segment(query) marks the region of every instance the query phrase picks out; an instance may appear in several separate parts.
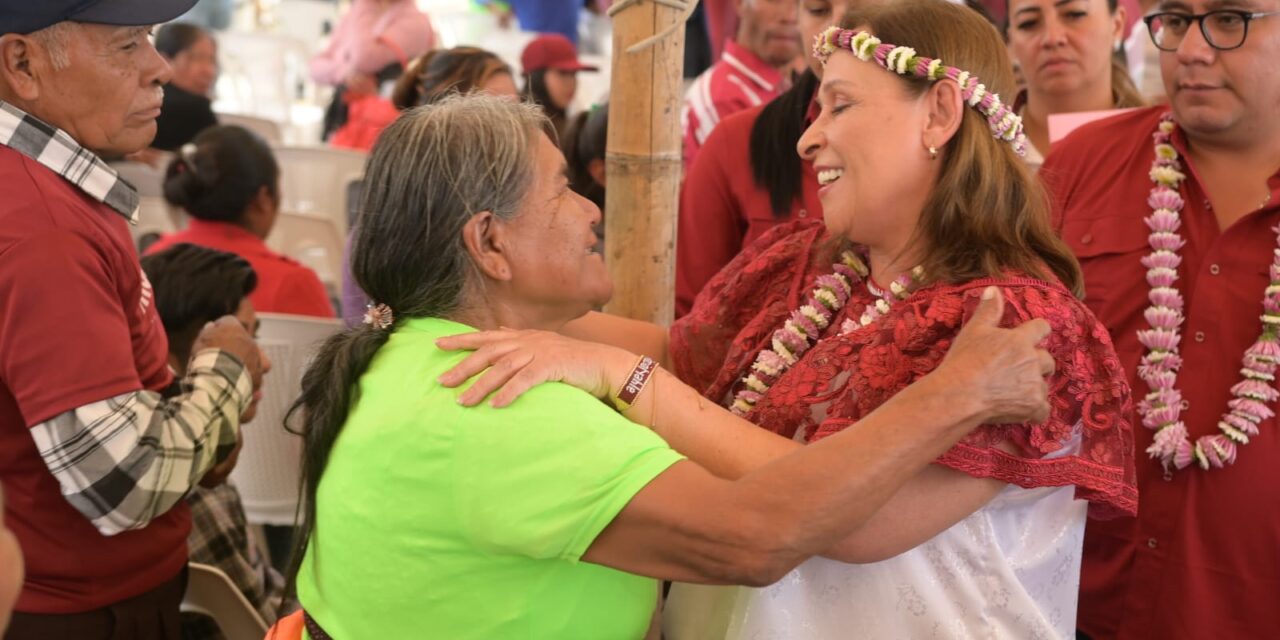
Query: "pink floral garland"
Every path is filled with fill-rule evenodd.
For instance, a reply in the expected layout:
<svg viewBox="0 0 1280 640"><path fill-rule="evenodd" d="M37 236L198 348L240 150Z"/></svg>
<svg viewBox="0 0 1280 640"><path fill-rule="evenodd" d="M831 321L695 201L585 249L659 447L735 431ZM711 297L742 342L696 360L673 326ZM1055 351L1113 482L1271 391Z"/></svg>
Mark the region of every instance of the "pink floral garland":
<svg viewBox="0 0 1280 640"><path fill-rule="evenodd" d="M1270 283L1263 295L1262 335L1243 354L1242 381L1232 387L1228 410L1217 424L1221 433L1198 438L1192 446L1185 424L1179 419L1187 404L1175 384L1182 361L1179 352L1184 300L1174 285L1181 260L1178 252L1186 243L1178 232L1183 201L1178 189L1186 176L1182 173L1178 152L1170 143L1175 126L1171 113L1164 115L1154 136L1155 158L1149 177L1156 184L1147 200L1154 212L1144 220L1151 230L1148 240L1153 251L1142 260L1151 290L1145 316L1151 328L1137 332L1139 341L1148 349L1139 366L1139 374L1151 390L1137 408L1146 427L1156 431L1153 444L1146 450L1151 457L1159 459L1167 472L1188 467L1194 458L1203 469L1226 467L1236 461L1238 445L1246 445L1251 437L1259 434L1258 423L1276 415L1268 405L1280 397L1273 385L1280 354L1280 249L1276 249L1270 271ZM1277 243L1280 247L1280 227L1276 227Z"/></svg>
<svg viewBox="0 0 1280 640"><path fill-rule="evenodd" d="M742 389L737 393L729 408L735 414L741 416L748 414L771 387L819 338L852 295L852 284L864 281L869 272L865 262L851 251L843 251L840 262L833 264L833 273L819 276L805 303L792 313L782 328L775 331L771 339L771 348L762 350L758 355L747 375L741 379ZM841 326L842 334L866 326L885 315L891 304L890 294L872 289L877 297L875 302L866 306L859 322L847 320ZM891 294L899 299L907 297L911 282L921 274L919 267L901 276L890 285Z"/></svg>

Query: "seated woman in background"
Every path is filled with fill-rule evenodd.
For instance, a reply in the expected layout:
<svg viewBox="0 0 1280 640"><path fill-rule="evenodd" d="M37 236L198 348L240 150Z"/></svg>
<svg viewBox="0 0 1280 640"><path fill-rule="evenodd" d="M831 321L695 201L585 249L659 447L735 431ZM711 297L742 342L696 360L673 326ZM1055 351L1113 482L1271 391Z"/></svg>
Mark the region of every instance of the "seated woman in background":
<svg viewBox="0 0 1280 640"><path fill-rule="evenodd" d="M476 95L456 96L405 114L381 138L370 160L353 255L355 278L377 301L364 326L330 337L306 371L298 410L304 420L304 514L296 580L313 638L640 638L651 624L660 578L725 583L768 584L804 558L828 548L860 523L906 479L980 421L1034 420L1047 414L1043 391L1049 356L1033 346L1048 330L1041 320L1013 330L997 329L1000 300L993 290L940 367L854 428L792 453L734 483L720 479L674 451L643 423L706 431L744 444L773 436L707 401L672 377L620 349L584 345L626 370L584 392L562 384L540 385L507 409L461 407L457 391L436 380L466 357L437 347L437 339L473 328L556 329L610 298L612 286L590 231L600 211L568 188L563 157L547 133L550 124L533 105ZM655 375L648 386L630 380L632 364L637 376Z"/></svg>
<svg viewBox="0 0 1280 640"><path fill-rule="evenodd" d="M1010 60L998 31L975 11L941 0L900 0L850 9L839 28L824 33L816 52L825 62L816 118L796 147L817 169L826 224L801 219L768 232L711 280L688 314L668 330L592 312L565 331L669 361L682 380L758 426L770 439L757 447L707 427L686 432L662 420L655 427L674 447L722 478L749 477L779 457L863 430L867 417L897 401L921 375L934 375L954 352L953 338L989 286L999 286L1007 300L1005 322L1042 318L1053 327L1045 345L1057 366L1048 383L1052 410L1046 421L989 420L912 477L865 525L765 590L676 584L670 592L665 636L674 640L764 638L1069 638L1073 635L1086 516L1133 516L1137 503L1128 386L1105 327L1080 303L1080 267L1051 227L1046 194L1018 154L1024 142L1018 119L995 93L1013 88ZM518 386L575 371L586 381L625 376L626 362L611 369L600 350L562 337L508 332L456 337L442 346L482 346L463 375L496 359L488 378L500 379L520 369ZM487 390L471 388L468 401Z"/></svg>
<svg viewBox="0 0 1280 640"><path fill-rule="evenodd" d="M268 144L255 134L237 126L218 126L201 133L193 143L184 146L167 168L164 189L165 198L171 205L182 208L190 217L188 228L164 236L146 250L150 255L180 243L190 243L236 254L247 260L258 274L258 285L251 298L257 311L327 317L334 317L333 306L324 286L314 271L268 248L265 242L279 215L279 168Z"/></svg>
<svg viewBox="0 0 1280 640"><path fill-rule="evenodd" d="M155 304L169 342L169 363L178 381L185 373L195 339L204 325L226 315L234 315L251 335L256 335L258 320L249 297L258 283L255 272L246 260L233 254L188 244L180 244L142 259L141 266L153 288ZM285 599L285 579L269 564L250 535L240 494L228 476L236 464L243 441L242 432L231 455L216 467L185 499L191 511L192 527L187 540L190 561L212 565L222 570L269 625L276 619ZM223 637L214 621L201 614L183 613L183 640L218 639ZM242 426L255 418L261 396L260 391L240 419ZM272 362L260 351L264 376L270 370ZM297 604L289 603L282 608L293 611ZM262 427L279 429L279 424Z"/></svg>
<svg viewBox="0 0 1280 640"><path fill-rule="evenodd" d="M559 34L541 34L527 45L521 55L524 82L521 95L524 99L540 106L551 121L557 134L557 139L563 138L567 129L569 112L577 91L577 73L581 71L596 71L598 68L579 61L576 47L570 40Z"/></svg>
<svg viewBox="0 0 1280 640"><path fill-rule="evenodd" d="M211 106L211 96L218 74L217 45L211 33L196 25L183 23L169 23L160 27L155 36L155 47L172 67L172 77L164 89L164 97L160 115L156 120L157 131L151 148L172 152L191 141L202 131L218 123Z"/></svg>
<svg viewBox="0 0 1280 640"><path fill-rule="evenodd" d="M1019 94L1014 106L1022 117L1030 145L1027 150L1027 162L1037 170L1050 150L1049 116L1053 114L1116 109L1142 106L1143 102L1126 69L1114 54L1124 39L1125 11L1113 0L1008 0L1008 26L1006 35L1009 49L1025 75L1026 91Z"/></svg>

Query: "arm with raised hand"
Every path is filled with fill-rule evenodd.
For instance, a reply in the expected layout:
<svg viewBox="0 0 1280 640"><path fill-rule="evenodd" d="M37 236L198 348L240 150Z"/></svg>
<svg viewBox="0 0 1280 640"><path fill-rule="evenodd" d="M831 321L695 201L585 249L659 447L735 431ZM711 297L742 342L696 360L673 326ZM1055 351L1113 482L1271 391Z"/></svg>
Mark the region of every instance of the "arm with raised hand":
<svg viewBox="0 0 1280 640"><path fill-rule="evenodd" d="M984 481L958 488L924 467L975 426L984 422L1040 421L1048 414L1047 387L1042 376L1053 370L1052 358L1035 346L1049 331L1046 322L1034 321L1015 329L998 329L1001 306L998 293L983 302L938 369L891 399L852 428L803 448L734 416L660 369L625 415L632 421L650 426L692 461L675 464L638 493L594 543L584 559L639 574L694 582L768 584L808 557L826 552L849 561L870 561L902 550L851 536L907 483L918 477L916 494L950 497L952 509L907 523L892 520L877 527L905 527L903 539L917 544L985 503L1001 485ZM575 343L558 335L539 332L493 332L442 339L442 348L480 348L440 381L452 387L493 364L459 400L478 404L496 388L493 404L503 406L537 382L561 380L602 397L614 396L626 379L636 356L616 349ZM918 495L904 496L920 504Z"/></svg>

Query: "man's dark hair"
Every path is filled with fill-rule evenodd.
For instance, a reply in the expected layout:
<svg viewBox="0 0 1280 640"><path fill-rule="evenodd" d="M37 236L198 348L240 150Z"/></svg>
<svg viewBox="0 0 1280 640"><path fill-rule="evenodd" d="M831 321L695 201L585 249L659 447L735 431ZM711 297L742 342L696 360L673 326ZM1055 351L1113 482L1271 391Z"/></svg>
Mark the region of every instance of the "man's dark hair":
<svg viewBox="0 0 1280 640"><path fill-rule="evenodd" d="M187 362L195 339L204 325L225 315L234 314L242 302L257 286L257 274L246 260L234 254L184 243L143 258L141 266L152 286L154 303L169 339L170 351L181 362Z"/></svg>

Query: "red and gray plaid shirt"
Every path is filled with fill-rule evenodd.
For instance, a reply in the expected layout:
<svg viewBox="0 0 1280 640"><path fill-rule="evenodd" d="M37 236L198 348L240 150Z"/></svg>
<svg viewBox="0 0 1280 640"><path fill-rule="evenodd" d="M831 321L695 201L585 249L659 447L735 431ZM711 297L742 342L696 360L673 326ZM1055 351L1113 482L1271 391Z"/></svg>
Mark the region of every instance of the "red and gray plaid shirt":
<svg viewBox="0 0 1280 640"><path fill-rule="evenodd" d="M252 401L252 382L241 361L227 352L212 349L199 352L191 362L179 396L164 399L157 391L143 389L105 397L64 412L30 427L30 435L45 466L58 482L64 499L106 536L143 527L176 505L217 461L235 445L241 413ZM83 147L64 132L0 100L0 144L41 164L133 223L136 219L139 197L135 189L94 153ZM49 305L58 305L60 297L36 290L48 285L21 278L14 282L0 283L0 309L9 308L8 302L28 299L33 295L45 295ZM25 321L17 316L5 319L7 331ZM92 361L93 344L84 344L87 360ZM49 337L60 340L76 340L73 334ZM0 379L7 388L13 381ZM144 296L150 295L144 282Z"/></svg>

